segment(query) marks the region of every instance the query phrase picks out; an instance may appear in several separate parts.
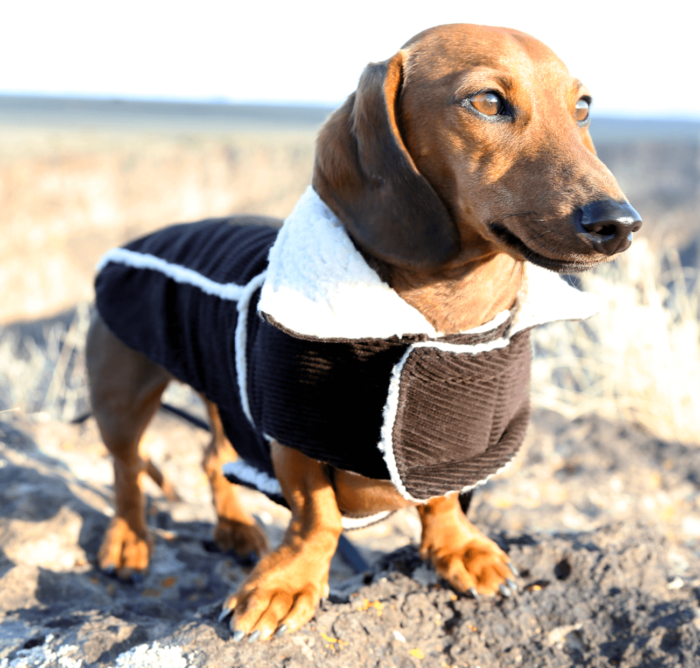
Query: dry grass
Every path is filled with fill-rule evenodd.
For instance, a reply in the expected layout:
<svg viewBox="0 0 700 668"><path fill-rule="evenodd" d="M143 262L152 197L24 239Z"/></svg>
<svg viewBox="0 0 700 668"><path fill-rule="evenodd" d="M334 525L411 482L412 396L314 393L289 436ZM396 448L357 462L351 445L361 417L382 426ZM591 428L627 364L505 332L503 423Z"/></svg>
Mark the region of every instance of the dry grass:
<svg viewBox="0 0 700 668"><path fill-rule="evenodd" d="M22 335L14 328L0 328L0 413L19 411L40 420L51 419L67 422L84 415L90 411L85 363L85 345L92 309L88 302L82 302L73 310L67 327L60 319L46 325L38 339L31 335ZM197 394L187 386L179 383L171 383L164 396L164 401L189 410L203 418L205 414L203 405Z"/></svg>
<svg viewBox="0 0 700 668"><path fill-rule="evenodd" d="M536 404L556 409L572 417L585 413L594 412L612 418L621 418L637 422L659 436L691 442L700 442L700 282L697 268L682 267L677 253L673 248L661 254L653 252L646 240L636 240L628 252L615 261L579 278L584 290L600 296L602 311L586 323L558 323L535 331L536 360L533 369L533 399Z"/></svg>
<svg viewBox="0 0 700 668"><path fill-rule="evenodd" d="M68 328L60 322L46 326L38 344L34 336L21 336L18 331L0 329L0 410L17 410L30 414L50 416L63 421L69 421L88 410L85 364L85 342L90 316L90 307L86 302L78 306Z"/></svg>

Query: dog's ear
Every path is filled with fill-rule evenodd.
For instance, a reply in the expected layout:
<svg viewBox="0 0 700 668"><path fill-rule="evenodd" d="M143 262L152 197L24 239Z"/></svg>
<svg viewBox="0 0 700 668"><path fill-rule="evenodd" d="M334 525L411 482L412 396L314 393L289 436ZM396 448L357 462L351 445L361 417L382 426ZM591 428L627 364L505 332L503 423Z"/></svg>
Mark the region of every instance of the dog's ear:
<svg viewBox="0 0 700 668"><path fill-rule="evenodd" d="M458 253L460 245L458 231L448 211L430 184L419 172L402 139L397 121L396 112L403 76L404 53L400 51L388 61L368 65L361 78L357 90L329 119L319 133L313 179L313 188L344 224L358 245L373 255L393 265L420 271L436 269Z"/></svg>

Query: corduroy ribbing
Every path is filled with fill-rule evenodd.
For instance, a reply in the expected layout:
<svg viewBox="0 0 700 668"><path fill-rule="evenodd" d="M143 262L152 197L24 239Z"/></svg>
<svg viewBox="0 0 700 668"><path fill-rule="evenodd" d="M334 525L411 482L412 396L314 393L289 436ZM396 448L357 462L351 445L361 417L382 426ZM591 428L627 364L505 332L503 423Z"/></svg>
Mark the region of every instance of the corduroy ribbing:
<svg viewBox="0 0 700 668"><path fill-rule="evenodd" d="M475 355L447 352L439 349L423 348L413 350L403 365L397 410L392 432L392 446L399 476L410 498L423 500L477 484L509 462L522 442L529 417L530 346L528 332L523 332L512 339L508 346Z"/></svg>

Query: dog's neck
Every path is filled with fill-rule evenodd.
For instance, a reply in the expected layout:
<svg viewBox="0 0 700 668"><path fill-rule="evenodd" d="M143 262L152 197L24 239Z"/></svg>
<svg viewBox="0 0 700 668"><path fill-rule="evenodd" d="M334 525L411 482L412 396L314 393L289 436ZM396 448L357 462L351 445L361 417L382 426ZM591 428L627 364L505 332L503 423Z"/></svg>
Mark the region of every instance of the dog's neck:
<svg viewBox="0 0 700 668"><path fill-rule="evenodd" d="M433 273L421 273L393 266L363 253L370 266L409 304L418 310L437 331L447 334L462 332L490 321L499 313L512 307L522 286L523 264L502 253L498 253Z"/></svg>

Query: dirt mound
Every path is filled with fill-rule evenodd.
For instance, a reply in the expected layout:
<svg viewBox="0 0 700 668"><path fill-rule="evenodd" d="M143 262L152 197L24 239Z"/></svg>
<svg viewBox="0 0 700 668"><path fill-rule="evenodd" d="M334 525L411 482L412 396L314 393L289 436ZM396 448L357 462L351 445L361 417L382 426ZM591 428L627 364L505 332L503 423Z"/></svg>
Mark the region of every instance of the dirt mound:
<svg viewBox="0 0 700 668"><path fill-rule="evenodd" d="M151 450L176 482L185 502L170 505L152 489L149 516L157 541L151 569L142 582L126 585L95 570L94 557L111 512L110 465L92 424L76 427L3 416L0 434L0 667L41 666L83 667L92 666L368 666L380 668L418 666L659 666L700 665L700 559L697 553L700 513L696 500L700 466L696 447L660 441L629 425L611 423L592 417L570 422L551 412L537 412L524 450L507 472L478 491L469 517L498 540L520 572L520 591L509 599L457 596L416 556L416 516L404 512L383 525L349 535L372 569L357 576L341 560L334 560L331 595L307 628L269 643L233 643L225 625L216 622L222 599L245 577L246 570L229 557L210 551L211 514L205 480L196 470L205 436L171 418L159 416L150 437ZM280 539L287 513L252 493L247 497L275 542Z"/></svg>

